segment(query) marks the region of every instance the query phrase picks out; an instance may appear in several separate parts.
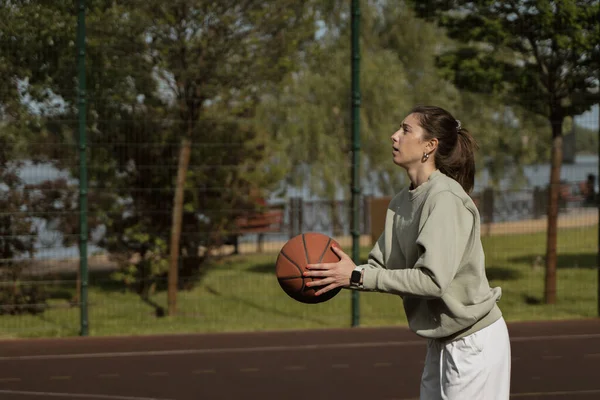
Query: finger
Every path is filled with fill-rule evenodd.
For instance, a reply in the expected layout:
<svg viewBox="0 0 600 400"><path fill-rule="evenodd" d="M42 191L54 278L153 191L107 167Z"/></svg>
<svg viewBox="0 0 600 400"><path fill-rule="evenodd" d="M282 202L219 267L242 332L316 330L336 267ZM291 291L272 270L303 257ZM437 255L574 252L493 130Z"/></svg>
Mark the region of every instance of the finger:
<svg viewBox="0 0 600 400"><path fill-rule="evenodd" d="M334 282L334 278L323 278L321 279L320 279L309 281L305 283L305 286L310 287L314 287L325 286L330 284Z"/></svg>
<svg viewBox="0 0 600 400"><path fill-rule="evenodd" d="M326 277L331 275L331 271L329 270L312 270L310 271L305 271L303 274L303 276L308 277Z"/></svg>
<svg viewBox="0 0 600 400"><path fill-rule="evenodd" d="M325 270L330 269L337 264L333 263L318 263L316 264L307 264L306 267L307 269L320 270Z"/></svg>
<svg viewBox="0 0 600 400"><path fill-rule="evenodd" d="M323 294L338 287L338 286L333 283L332 283L327 286L315 292L315 296L318 296Z"/></svg>
<svg viewBox="0 0 600 400"><path fill-rule="evenodd" d="M346 259L350 257L341 249L341 248L336 245L332 245L332 250L342 259Z"/></svg>

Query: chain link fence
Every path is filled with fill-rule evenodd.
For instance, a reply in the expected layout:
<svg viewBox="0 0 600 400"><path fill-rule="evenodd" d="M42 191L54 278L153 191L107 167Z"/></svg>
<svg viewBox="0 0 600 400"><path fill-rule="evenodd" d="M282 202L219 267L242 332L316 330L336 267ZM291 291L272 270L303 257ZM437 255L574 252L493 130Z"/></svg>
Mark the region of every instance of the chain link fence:
<svg viewBox="0 0 600 400"><path fill-rule="evenodd" d="M286 297L274 277L274 264L278 251L289 238L302 232L315 231L334 236L348 252L352 246L349 191L339 187L318 192L312 183L326 180L318 167L303 170L305 180L299 184L286 176L287 160L302 158L307 163L326 145L316 140L305 156L300 155L301 142L282 149L271 130L279 115L257 129L251 122L256 115L256 90L269 91L270 85L245 85L229 77L230 86L215 92L211 82L196 85L195 78L183 81L162 62L192 49L178 46L176 31L163 37L159 47L160 25L146 25L123 6L93 4L88 10L86 61L87 91L79 91L77 60L77 8L70 2L56 1L53 6L44 2L2 3L11 20L0 25L0 104L0 337L77 336L81 331L82 308L86 310L90 335L110 335L336 327L350 326L350 294L345 290L329 303L307 307ZM523 162L519 184L511 174L495 180L490 170L480 169L473 197L479 207L490 282L503 287L503 310L508 320L591 317L597 315L598 277L598 105L576 117L565 143L565 161L561 177L558 256L558 304L543 305L546 216L550 167L546 162ZM376 189L366 175L360 206L361 259L365 259L381 227L382 214L391 195ZM364 292L360 297L361 326L405 324L401 298ZM86 189L81 187L78 93L86 100ZM79 251L82 218L88 226L87 257L82 264ZM179 278L169 292L169 271L175 265ZM349 160L344 159L331 174L350 170ZM82 196L88 201L85 211L79 209ZM86 300L81 298L82 286L88 289ZM36 33L27 27L46 26ZM174 301L178 312L169 316ZM204 104L201 114L193 104ZM88 271L82 280L81 267Z"/></svg>

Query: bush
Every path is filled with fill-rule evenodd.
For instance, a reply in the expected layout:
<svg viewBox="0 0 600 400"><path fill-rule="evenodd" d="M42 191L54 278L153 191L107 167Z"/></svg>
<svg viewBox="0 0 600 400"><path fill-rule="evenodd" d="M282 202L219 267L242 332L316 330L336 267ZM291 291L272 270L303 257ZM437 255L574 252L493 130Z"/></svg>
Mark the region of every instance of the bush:
<svg viewBox="0 0 600 400"><path fill-rule="evenodd" d="M48 295L44 289L38 285L25 285L15 282L14 285L0 287L0 315L40 314L48 307L47 303Z"/></svg>

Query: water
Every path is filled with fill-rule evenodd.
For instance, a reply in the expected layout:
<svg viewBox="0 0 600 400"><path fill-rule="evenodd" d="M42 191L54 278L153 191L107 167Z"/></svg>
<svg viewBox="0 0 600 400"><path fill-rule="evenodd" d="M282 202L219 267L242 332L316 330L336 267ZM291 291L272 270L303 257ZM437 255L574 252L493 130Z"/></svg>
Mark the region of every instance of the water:
<svg viewBox="0 0 600 400"><path fill-rule="evenodd" d="M530 218L532 203L531 189L535 187L544 187L549 183L550 169L550 164L539 164L524 167L524 173L526 181L523 188L528 190L504 192L498 199L495 212L497 221ZM60 233L45 229L45 223L41 220L36 222L41 227L35 258L40 259L69 258L78 257L79 251L78 246L62 247L51 243L60 237ZM586 180L589 174L598 175L598 157L594 155L577 155L574 164L563 164L561 171L561 180L572 183ZM44 165L33 165L27 164L20 173L21 178L28 184L35 184L47 179L53 179L61 177L69 178L67 173L59 171L50 166ZM309 193L308 188L290 188L283 198L301 197L307 202L319 199ZM489 175L484 170L476 179L474 193L479 192L489 185ZM325 233L329 233L327 217L319 212L319 229ZM378 195L370 182L362 182L364 186L363 193L367 195ZM89 244L89 254L100 253L104 251L93 243L97 238ZM281 235L267 235L266 240L279 240L287 238L287 234ZM500 189L508 189L512 183L512 179L504 179L500 185ZM241 242L256 241L255 235L246 235L241 238ZM345 191L340 189L338 198L343 200ZM70 177L70 183L77 184L76 179ZM344 226L343 231L349 233L349 226ZM311 230L311 226L304 226L303 230ZM349 221L345 218L344 225L349 225ZM596 191L598 191L598 179L596 179ZM275 202L282 203L281 198ZM306 213L312 212L305 208Z"/></svg>
<svg viewBox="0 0 600 400"><path fill-rule="evenodd" d="M570 164L563 163L561 170L561 181L572 183L586 181L589 173L597 177L598 173L598 156L594 155L576 155L574 163ZM538 164L525 166L523 171L526 181L523 185L523 188L527 188L544 187L548 185L550 180L550 163ZM490 185L489 174L485 170L476 178L475 187L475 192L482 190ZM500 189L506 190L510 188L512 183L512 179L504 179L500 184ZM598 179L596 179L596 192L598 189Z"/></svg>

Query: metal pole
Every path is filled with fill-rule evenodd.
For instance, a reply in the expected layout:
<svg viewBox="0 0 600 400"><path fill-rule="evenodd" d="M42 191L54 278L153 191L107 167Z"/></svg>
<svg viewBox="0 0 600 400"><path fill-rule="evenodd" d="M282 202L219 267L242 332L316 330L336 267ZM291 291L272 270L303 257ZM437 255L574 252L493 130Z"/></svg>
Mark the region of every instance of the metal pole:
<svg viewBox="0 0 600 400"><path fill-rule="evenodd" d="M360 222L360 117L360 106L361 102L359 78L360 74L359 21L360 23L360 15L359 0L352 0L351 21L351 63L352 109L351 113L352 123L352 185L351 189L352 197L352 257L355 263L359 264ZM359 325L360 316L359 301L359 293L356 291L352 291L352 326L355 327Z"/></svg>
<svg viewBox="0 0 600 400"><path fill-rule="evenodd" d="M88 242L87 238L88 234L87 213L87 156L86 119L86 87L85 54L86 29L85 22L85 0L78 0L77 44L77 65L79 89L78 92L78 100L79 164L80 181L79 184L79 197L80 213L79 217L80 227L79 247L80 255L80 278L81 282L80 291L80 336L88 336L88 277L87 250Z"/></svg>
<svg viewBox="0 0 600 400"><path fill-rule="evenodd" d="M600 103L597 104L598 110L598 158L599 156L598 165L598 173L595 181L596 181L599 187L599 192L597 196L594 196L598 210L598 227L597 262L597 313L600 318ZM595 187L591 189L595 191ZM598 78L600 81L600 74Z"/></svg>

